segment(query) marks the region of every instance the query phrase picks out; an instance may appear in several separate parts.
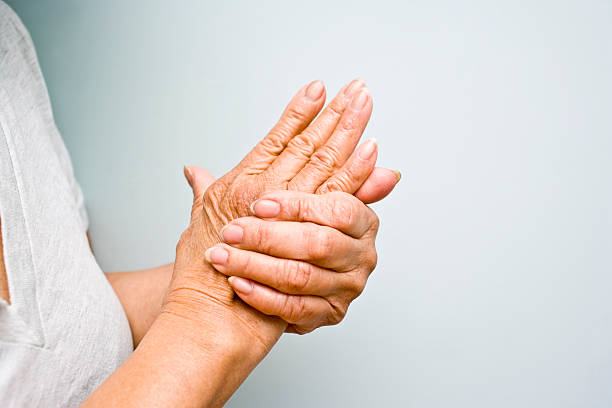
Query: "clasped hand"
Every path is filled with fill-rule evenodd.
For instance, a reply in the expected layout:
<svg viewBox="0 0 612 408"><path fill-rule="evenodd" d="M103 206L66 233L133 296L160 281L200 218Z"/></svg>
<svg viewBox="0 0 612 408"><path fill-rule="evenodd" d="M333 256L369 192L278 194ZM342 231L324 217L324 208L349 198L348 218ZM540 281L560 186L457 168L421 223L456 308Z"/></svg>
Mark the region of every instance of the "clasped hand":
<svg viewBox="0 0 612 408"><path fill-rule="evenodd" d="M209 185L211 178L204 170L194 167L186 168L186 175L194 192L191 222L179 241L173 276L163 309L164 313L175 314L229 330L232 337L256 338L263 344L265 353L283 331L306 333L320 326L338 323L344 316L351 301L359 295L376 263L375 239L378 228L378 218L364 203L377 201L390 192L398 180L395 172L375 167L378 148L374 140L354 149L370 117L373 102L362 80L356 80L345 86L320 115L325 93L322 83L316 81L301 89L288 106L276 126L234 169ZM229 320L234 327L227 328Z"/></svg>

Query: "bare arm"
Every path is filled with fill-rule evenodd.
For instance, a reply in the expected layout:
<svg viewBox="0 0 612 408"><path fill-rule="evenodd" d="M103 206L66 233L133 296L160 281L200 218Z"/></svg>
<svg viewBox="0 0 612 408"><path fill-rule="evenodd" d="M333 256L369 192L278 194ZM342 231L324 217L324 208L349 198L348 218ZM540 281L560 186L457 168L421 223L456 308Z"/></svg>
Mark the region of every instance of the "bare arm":
<svg viewBox="0 0 612 408"><path fill-rule="evenodd" d="M222 406L274 344L276 338L268 337L266 346L249 337L240 324L233 321L235 317L202 305L202 312L182 313L168 310L158 317L128 360L90 396L83 406L120 406L125 407L138 406L161 407L208 406Z"/></svg>
<svg viewBox="0 0 612 408"><path fill-rule="evenodd" d="M123 306L131 328L134 345L136 348L159 314L163 303L163 299L171 279L174 264L170 263L158 267L136 271L107 273L106 276Z"/></svg>
<svg viewBox="0 0 612 408"><path fill-rule="evenodd" d="M360 159L370 162L372 167L355 166L349 157L364 129L372 109L371 99L362 81L354 81L343 89L324 111L313 121L324 104L324 91L317 81L299 91L283 114L281 120L241 163L206 190L191 183L192 177L186 174L195 191L191 222L179 241L171 280L159 314L131 357L97 389L86 402L86 406L218 406L224 403L259 361L264 357L287 327L287 323L279 318L263 314L237 299L225 276L217 272L203 258L207 249L219 242L221 228L230 221L248 214L250 204L265 191L283 189L293 189L313 193L323 193L339 190L358 196L373 167L374 154ZM148 270L111 279L120 298L138 285L130 281L133 276L144 279L155 272ZM133 308L139 303L121 299L126 309ZM151 293L159 285L146 285L143 293ZM125 311L133 319L143 312ZM333 180L333 184L325 185L325 180ZM396 182L396 176L391 172L389 176Z"/></svg>

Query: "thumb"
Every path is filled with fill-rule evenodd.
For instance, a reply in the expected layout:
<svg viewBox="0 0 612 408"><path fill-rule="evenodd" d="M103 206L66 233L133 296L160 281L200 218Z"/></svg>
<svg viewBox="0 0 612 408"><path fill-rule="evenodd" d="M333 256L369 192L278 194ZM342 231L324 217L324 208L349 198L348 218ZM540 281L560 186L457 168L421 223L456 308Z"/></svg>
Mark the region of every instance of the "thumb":
<svg viewBox="0 0 612 408"><path fill-rule="evenodd" d="M377 202L387 196L395 187L401 178L401 174L397 171L384 168L376 167L367 179L356 192L354 195L360 200L366 204Z"/></svg>
<svg viewBox="0 0 612 408"><path fill-rule="evenodd" d="M215 178L212 174L198 166L184 166L184 175L193 191L192 219L202 205L203 196L208 187L215 182Z"/></svg>

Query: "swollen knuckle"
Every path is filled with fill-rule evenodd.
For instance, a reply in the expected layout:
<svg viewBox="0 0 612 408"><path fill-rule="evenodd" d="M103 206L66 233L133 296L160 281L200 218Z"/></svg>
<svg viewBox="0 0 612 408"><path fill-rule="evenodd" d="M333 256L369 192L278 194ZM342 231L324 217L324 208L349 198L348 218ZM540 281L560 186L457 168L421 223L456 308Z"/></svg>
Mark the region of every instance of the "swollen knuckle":
<svg viewBox="0 0 612 408"><path fill-rule="evenodd" d="M316 194L321 194L319 195L330 193L328 192L338 191L338 184L336 180L332 180L327 182L321 186L316 190Z"/></svg>
<svg viewBox="0 0 612 408"><path fill-rule="evenodd" d="M342 304L337 304L334 302L330 303L331 307L327 315L327 325L336 325L340 323L344 318L346 314L348 307Z"/></svg>
<svg viewBox="0 0 612 408"><path fill-rule="evenodd" d="M378 257L376 250L373 248L371 250L367 251L364 261L364 265L367 269L368 273L370 273L375 269L377 265Z"/></svg>
<svg viewBox="0 0 612 408"><path fill-rule="evenodd" d="M328 181L317 190L317 194L326 194L332 192L336 192L343 191L348 192L350 189L350 180L345 173L341 173L343 174L336 175L333 180Z"/></svg>
<svg viewBox="0 0 612 408"><path fill-rule="evenodd" d="M313 138L308 131L304 131L302 134L295 138L290 141L289 145L291 149L297 152L302 155L307 157L311 155L315 148L314 141L313 143Z"/></svg>
<svg viewBox="0 0 612 408"><path fill-rule="evenodd" d="M317 211L316 202L313 202L310 195L306 197L301 197L295 201L296 209L296 215L297 213L296 220L301 221L310 220L314 218Z"/></svg>
<svg viewBox="0 0 612 408"><path fill-rule="evenodd" d="M295 327L294 332L295 334L302 335L307 334L313 331L315 329L309 326L304 326L306 327L298 326L300 327Z"/></svg>
<svg viewBox="0 0 612 408"><path fill-rule="evenodd" d="M330 173L335 169L335 165L337 154L335 154L333 148L332 150L329 146L325 148L320 149L313 153L310 159L311 164L322 171Z"/></svg>
<svg viewBox="0 0 612 408"><path fill-rule="evenodd" d="M328 258L333 252L335 242L329 230L318 228L313 228L308 234L309 258L315 260L320 260Z"/></svg>
<svg viewBox="0 0 612 408"><path fill-rule="evenodd" d="M332 212L332 219L337 220L338 226L340 228L347 228L352 226L357 220L360 210L357 203L347 194L338 194L334 196L334 202L331 208Z"/></svg>
<svg viewBox="0 0 612 408"><path fill-rule="evenodd" d="M374 235L377 233L380 226L380 220L377 214L370 208L366 206L363 206L367 209L367 213L365 216L367 217L368 223L369 226L368 231L372 232Z"/></svg>
<svg viewBox="0 0 612 408"><path fill-rule="evenodd" d="M371 220L372 230L375 232L377 232L380 226L380 220L378 216L372 210L372 222Z"/></svg>
<svg viewBox="0 0 612 408"><path fill-rule="evenodd" d="M285 296L283 302L281 309L283 311L283 315L286 321L291 323L295 323L301 320L305 314L306 307L306 303L304 298L300 296Z"/></svg>
<svg viewBox="0 0 612 408"><path fill-rule="evenodd" d="M253 235L254 237L254 241L253 243L255 248L259 251L263 252L267 252L270 250L271 234L267 224L263 223L257 223L255 227L255 231Z"/></svg>
<svg viewBox="0 0 612 408"><path fill-rule="evenodd" d="M300 293L305 291L309 286L312 276L312 271L309 265L305 263L291 260L285 260L284 277L283 276L282 286L292 292Z"/></svg>
<svg viewBox="0 0 612 408"><path fill-rule="evenodd" d="M282 151L284 147L283 140L285 139L288 132L284 129L280 128L271 131L260 143L261 148L264 152L275 155Z"/></svg>
<svg viewBox="0 0 612 408"><path fill-rule="evenodd" d="M357 278L352 280L352 284L350 288L350 298L353 300L358 297L362 294L365 288L367 281L367 276L361 276Z"/></svg>
<svg viewBox="0 0 612 408"><path fill-rule="evenodd" d="M294 105L288 109L286 117L288 121L295 122L303 122L307 120L308 119L308 115L304 106L300 105Z"/></svg>

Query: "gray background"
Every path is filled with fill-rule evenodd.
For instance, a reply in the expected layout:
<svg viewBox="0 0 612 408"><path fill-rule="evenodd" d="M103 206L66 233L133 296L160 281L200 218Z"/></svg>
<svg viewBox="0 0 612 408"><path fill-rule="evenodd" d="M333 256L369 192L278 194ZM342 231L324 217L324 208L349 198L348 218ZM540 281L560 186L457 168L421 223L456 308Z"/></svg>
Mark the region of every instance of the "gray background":
<svg viewBox="0 0 612 408"><path fill-rule="evenodd" d="M376 1L242 2L158 1L10 1L32 33L51 95L58 124L71 153L78 178L82 184L91 218L91 230L99 261L106 271L147 267L172 260L175 244L187 221L190 193L181 173L183 164L200 164L218 176L230 169L273 124L287 101L303 83L320 77L334 94L344 82L360 75L366 78L376 103L366 136L380 139L380 164L400 170L405 177L389 199L374 206L382 221L378 244L380 263L366 290L339 327L325 328L305 337L286 335L231 400L228 406L612 407L612 237L612 112L612 3L595 1L508 2Z"/></svg>

